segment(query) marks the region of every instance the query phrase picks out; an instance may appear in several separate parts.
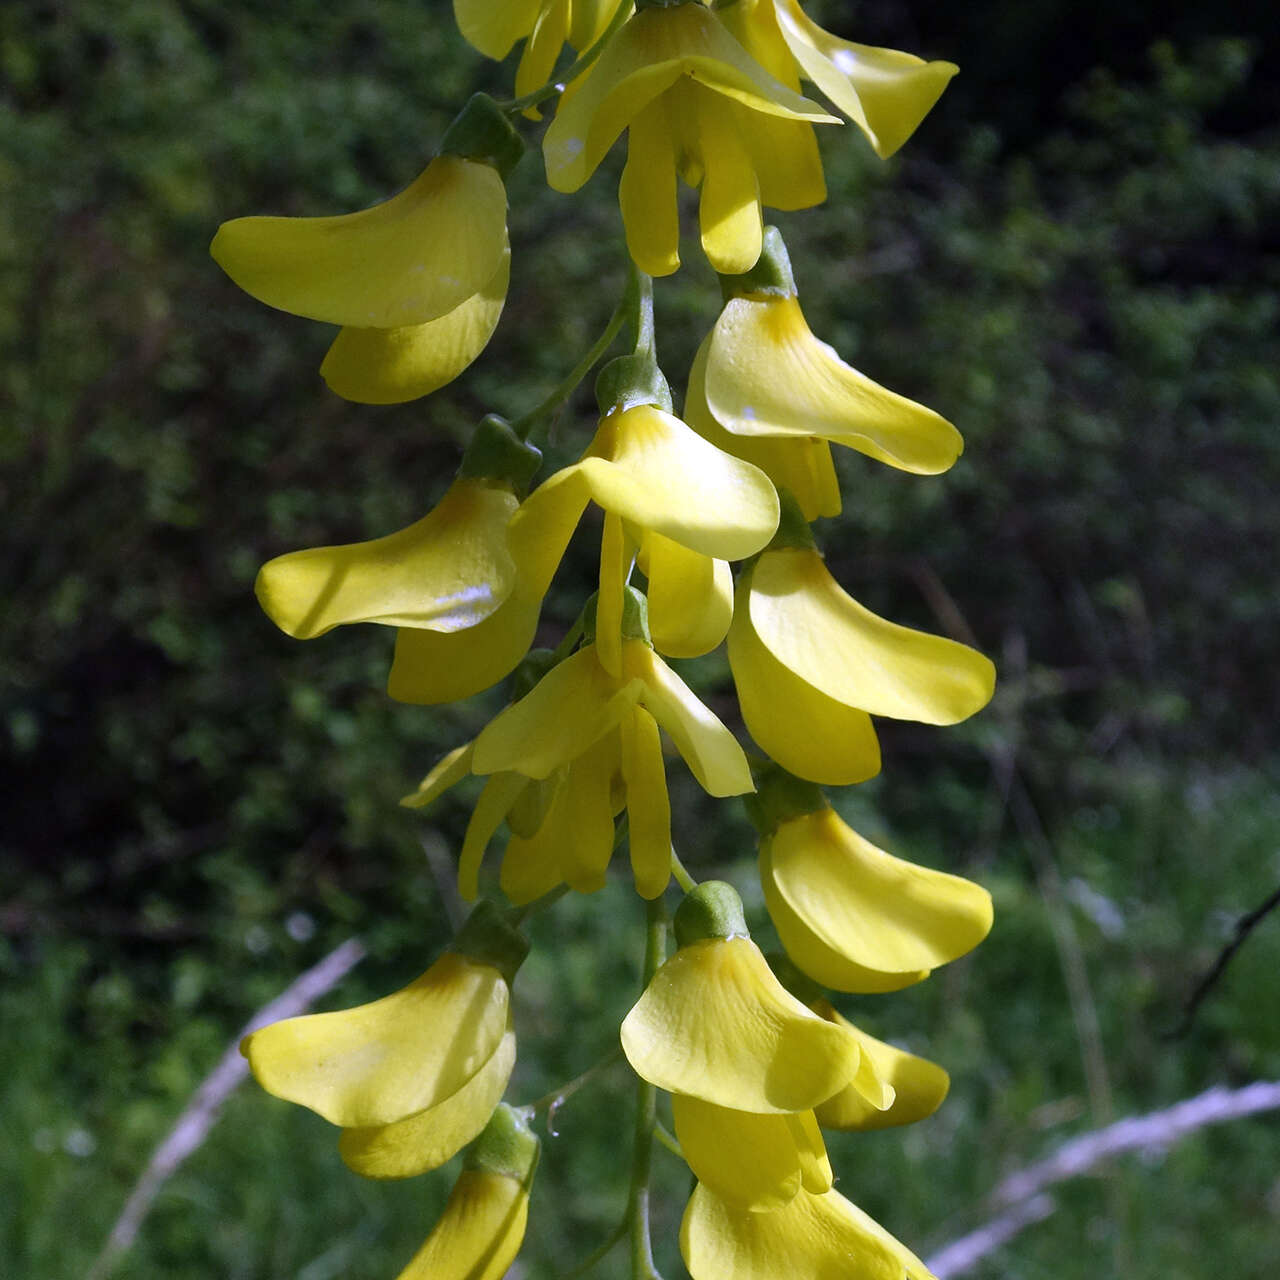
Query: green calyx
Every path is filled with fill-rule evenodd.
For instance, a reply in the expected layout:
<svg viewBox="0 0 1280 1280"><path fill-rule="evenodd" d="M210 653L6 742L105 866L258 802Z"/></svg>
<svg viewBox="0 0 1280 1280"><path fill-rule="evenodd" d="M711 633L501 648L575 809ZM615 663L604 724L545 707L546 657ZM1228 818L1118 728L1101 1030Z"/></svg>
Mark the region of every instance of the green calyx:
<svg viewBox="0 0 1280 1280"><path fill-rule="evenodd" d="M440 145L440 152L493 166L504 180L524 154L525 145L506 114L491 97L477 92L468 102L447 129Z"/></svg>
<svg viewBox="0 0 1280 1280"><path fill-rule="evenodd" d="M743 797L749 819L763 839L772 835L782 823L811 813L818 812L828 807L823 791L818 785L795 776L771 762L755 777L756 791Z"/></svg>
<svg viewBox="0 0 1280 1280"><path fill-rule="evenodd" d="M492 414L486 416L478 425L461 461L458 474L464 478L494 480L507 485L518 494L525 494L542 461L542 454L536 447L521 439L504 419Z"/></svg>
<svg viewBox="0 0 1280 1280"><path fill-rule="evenodd" d="M684 947L700 941L738 937L749 938L742 901L735 888L725 881L706 881L694 888L682 901L675 914L673 923L677 946Z"/></svg>
<svg viewBox="0 0 1280 1280"><path fill-rule="evenodd" d="M776 226L767 226L764 231L762 252L756 264L748 272L738 275L719 275L723 298L726 303L734 298L754 296L773 297L794 297L797 292L788 253L780 232Z"/></svg>
<svg viewBox="0 0 1280 1280"><path fill-rule="evenodd" d="M652 647L652 641L649 627L647 597L637 589L627 584L623 589L622 635L624 639L637 639ZM589 598L583 612L584 637L589 643L595 640L598 591Z"/></svg>
<svg viewBox="0 0 1280 1280"><path fill-rule="evenodd" d="M673 409L673 401L669 385L652 354L647 352L637 352L630 355L619 356L604 365L597 378L595 388L600 412L602 416L644 405L651 405L670 413Z"/></svg>
<svg viewBox="0 0 1280 1280"><path fill-rule="evenodd" d="M813 1003L825 995L824 989L816 982L805 974L781 951L765 953L765 958L774 974L785 989L807 1007L811 1007Z"/></svg>
<svg viewBox="0 0 1280 1280"><path fill-rule="evenodd" d="M778 527L766 550L798 549L815 550L816 545L811 526L805 517L797 499L786 488L778 488L780 511Z"/></svg>
<svg viewBox="0 0 1280 1280"><path fill-rule="evenodd" d="M505 1103L499 1103L486 1126L467 1152L464 1167L513 1178L527 1188L532 1181L540 1153L540 1142L529 1126L533 1114L530 1108L515 1108Z"/></svg>
<svg viewBox="0 0 1280 1280"><path fill-rule="evenodd" d="M450 950L479 964L487 965L498 970L510 986L529 949L528 941L492 901L481 899L454 938Z"/></svg>

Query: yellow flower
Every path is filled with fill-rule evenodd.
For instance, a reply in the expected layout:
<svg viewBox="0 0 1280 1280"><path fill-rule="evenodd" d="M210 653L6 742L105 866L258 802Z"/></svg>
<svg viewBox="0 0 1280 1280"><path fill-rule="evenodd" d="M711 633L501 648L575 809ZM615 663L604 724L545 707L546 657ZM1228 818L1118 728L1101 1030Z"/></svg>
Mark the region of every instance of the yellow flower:
<svg viewBox="0 0 1280 1280"><path fill-rule="evenodd" d="M497 151L509 146L501 131L511 129L493 103L473 101L445 137L444 150L410 186L392 198L363 211L331 218L246 217L222 224L210 247L214 258L240 287L267 304L290 313L343 326L321 366L321 374L338 395L363 403L395 403L423 396L452 380L480 354L498 323L508 285L510 256L506 227L506 194L499 166L510 157L486 154L490 135L497 131ZM469 154L450 154L451 146Z"/></svg>
<svg viewBox="0 0 1280 1280"><path fill-rule="evenodd" d="M752 1212L721 1198L705 1185L696 1186L685 1211L680 1234L681 1252L693 1280L776 1280L780 1277L804 1277L815 1280L932 1280L923 1263L874 1221L833 1189L818 1195L803 1189L787 1203L774 1211Z"/></svg>
<svg viewBox="0 0 1280 1280"><path fill-rule="evenodd" d="M913 864L882 851L857 834L819 797L819 809L784 819L760 841L760 873L767 907L788 955L800 970L826 987L847 992L895 991L924 979L935 968L969 952L985 938L992 925L992 903L986 889L963 878Z"/></svg>
<svg viewBox="0 0 1280 1280"><path fill-rule="evenodd" d="M730 1203L752 1211L777 1209L791 1200L802 1188L819 1194L831 1189L832 1171L813 1110L787 1114L757 1114L721 1107L684 1094L672 1094L674 1127L684 1158L699 1181Z"/></svg>
<svg viewBox="0 0 1280 1280"><path fill-rule="evenodd" d="M819 783L846 784L864 780L879 771L879 748L870 718L871 714L938 725L953 724L983 708L994 689L994 667L984 655L957 642L893 624L871 613L846 594L828 573L820 553L810 545L781 545L776 541L737 582L734 618L728 636L729 657L745 723L754 740L785 770Z"/></svg>
<svg viewBox="0 0 1280 1280"><path fill-rule="evenodd" d="M661 967L621 1026L622 1047L635 1072L655 1086L735 1110L767 1115L807 1111L848 1084L858 1070L860 1052L855 1037L816 1016L782 987L747 933L737 892L722 882L705 882L687 896L675 915L678 949Z"/></svg>
<svg viewBox="0 0 1280 1280"><path fill-rule="evenodd" d="M442 1164L483 1129L503 1091L516 1057L509 1010L509 986L528 944L486 903L477 908L449 950L410 986L377 1001L346 1010L287 1019L249 1034L240 1046L259 1084L273 1095L308 1107L345 1131L341 1151L353 1169L377 1177L400 1177Z"/></svg>
<svg viewBox="0 0 1280 1280"><path fill-rule="evenodd" d="M874 1130L914 1123L934 1113L945 1098L949 1088L949 1075L940 1066L874 1038L845 1019L823 998L810 1003L811 1010L828 1021L846 1028L856 1036L862 1049L863 1061L870 1064L890 1092L890 1101L883 1109L869 1102L864 1094L851 1085L820 1104L815 1113L820 1126L840 1130Z"/></svg>
<svg viewBox="0 0 1280 1280"><path fill-rule="evenodd" d="M654 898L668 885L671 858L670 813L659 732L664 729L704 789L717 797L752 790L749 768L738 742L641 638L622 641L620 676L613 676L602 667L594 645L588 645L550 670L528 694L496 717L477 738L470 755L473 772L490 775L468 827L459 861L459 888L468 899L476 895L480 861L493 832L530 792L530 782L551 782L533 819L512 837L503 866L503 889L517 901L530 900L562 881L585 893L601 887L614 844L614 815L628 809L631 860L639 893ZM456 777L457 763L445 772Z"/></svg>
<svg viewBox="0 0 1280 1280"><path fill-rule="evenodd" d="M503 1104L497 1111L469 1154L443 1212L431 1234L397 1280L502 1280L520 1250L527 1224L529 1192L538 1158L538 1143L522 1114Z"/></svg>
<svg viewBox="0 0 1280 1280"><path fill-rule="evenodd" d="M831 35L808 19L797 0L740 0L725 10L729 27L771 68L792 64L862 130L881 159L897 151L921 123L959 69L952 63L943 61L927 62L911 54L853 43Z"/></svg>
<svg viewBox="0 0 1280 1280"><path fill-rule="evenodd" d="M570 193L584 184L623 129L629 127L628 158L619 193L629 251L639 267L650 275L668 275L679 267L676 175L700 189L700 224L704 251L717 271L735 273L747 270L759 257L762 235L761 193L781 190L786 184L769 166L787 160L751 151L742 112L794 121L838 123L756 63L709 10L697 2L645 9L629 20L582 79L566 92L543 142L548 180L553 189Z"/></svg>
<svg viewBox="0 0 1280 1280"><path fill-rule="evenodd" d="M620 611L628 548L655 534L685 549L659 564L661 637L672 637L678 656L703 643L723 619L724 572L708 562L749 557L768 542L778 521L777 493L760 470L711 446L679 419L653 404L640 404L606 413L582 459L549 478L522 505L509 524L508 542L516 567L516 582L506 603L478 626L454 635L401 630L387 691L399 701L432 704L466 696L508 675L528 649L535 632L543 596L587 504L593 501L606 511L597 630L602 663L616 675L620 670ZM671 620L672 609L689 609L694 591L706 591L711 618L697 623ZM651 562L655 543L648 542L647 554Z"/></svg>
<svg viewBox="0 0 1280 1280"><path fill-rule="evenodd" d="M731 622L733 606L733 581L728 561L698 553L659 533L645 532L638 547L637 564L646 577L651 637L656 650L670 657L693 658L711 651L724 640Z"/></svg>
<svg viewBox="0 0 1280 1280"><path fill-rule="evenodd" d="M800 307L784 243L775 227L766 230L764 255L755 271L736 281L724 281L734 292L694 358L685 409L688 422L712 443L758 465L779 486L794 494L807 520L838 514L842 506L828 443L845 446L899 469L917 474L936 474L949 468L960 454L963 442L955 428L935 412L879 385L842 361L834 349L811 334Z"/></svg>

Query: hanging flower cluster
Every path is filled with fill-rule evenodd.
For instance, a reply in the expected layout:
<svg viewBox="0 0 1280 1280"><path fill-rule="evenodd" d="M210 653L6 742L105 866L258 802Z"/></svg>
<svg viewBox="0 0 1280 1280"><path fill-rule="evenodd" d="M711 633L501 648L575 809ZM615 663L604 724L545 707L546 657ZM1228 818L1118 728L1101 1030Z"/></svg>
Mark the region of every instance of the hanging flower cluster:
<svg viewBox="0 0 1280 1280"><path fill-rule="evenodd" d="M627 290L602 338L544 403L514 422L485 417L439 503L410 526L368 542L295 551L263 566L255 590L269 618L299 640L358 622L395 628L389 696L424 706L466 698L512 676L508 706L436 764L404 803L420 809L469 776L484 778L458 856L458 889L476 907L448 950L405 989L358 1008L291 1019L252 1033L242 1047L262 1087L338 1125L341 1160L367 1178L412 1177L469 1153L443 1216L401 1276L498 1280L521 1247L537 1156L536 1110L504 1103L517 1054L511 989L527 948L519 922L563 893L599 890L622 843L649 919L643 992L621 1025L621 1047L638 1080L632 1201L626 1213L635 1275L654 1275L643 1203L661 1091L669 1096L674 1142L696 1179L679 1238L693 1280L762 1280L793 1276L926 1277L924 1264L835 1190L822 1130L867 1130L910 1123L934 1112L949 1087L942 1068L871 1037L840 1015L825 993L892 993L973 949L991 928L991 900L982 887L881 851L843 823L821 789L863 782L881 770L877 717L949 726L979 711L993 694L993 665L973 648L878 617L850 596L828 570L811 522L841 511L832 443L920 477L945 472L962 450L958 431L935 412L871 381L808 329L782 238L762 209L804 209L826 198L814 126L853 121L880 157L896 151L933 106L956 67L839 39L811 23L796 0L453 0L460 31L482 54L501 60L522 40L514 101L474 97L443 136L437 156L403 192L363 212L324 218L242 217L220 228L211 251L233 281L271 307L341 326L320 371L337 395L375 405L423 397L456 377L483 352L502 314L510 264L504 179L526 150L517 131L555 105L541 140L548 182L561 193L580 189L624 131L628 145L618 198L631 268ZM667 771L676 756L710 796L745 796L757 830L764 902L785 954L767 959L751 939L738 892L723 881L696 884L675 853ZM651 281L680 267L679 180L697 189L700 246L721 280L724 304L692 361L680 416L655 354ZM599 508L599 587L555 650L530 649L565 547L590 508ZM627 325L633 340L598 376L599 426L576 462L543 479L535 436ZM709 653L725 642L743 724L759 752L753 758L667 662ZM674 879L681 894L668 955L665 914ZM500 860L486 873L486 853L506 832ZM807 80L840 115L801 93Z"/></svg>

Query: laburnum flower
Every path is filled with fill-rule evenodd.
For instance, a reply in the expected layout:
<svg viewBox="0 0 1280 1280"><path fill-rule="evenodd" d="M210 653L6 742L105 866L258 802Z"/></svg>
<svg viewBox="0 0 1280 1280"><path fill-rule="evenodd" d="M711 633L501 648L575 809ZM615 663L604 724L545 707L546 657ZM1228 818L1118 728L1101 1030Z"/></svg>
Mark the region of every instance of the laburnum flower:
<svg viewBox="0 0 1280 1280"><path fill-rule="evenodd" d="M891 623L859 605L832 578L799 513L792 507L771 547L738 577L733 621L728 634L728 653L745 725L760 747L785 770L812 781L836 785L862 781L878 772L881 758L871 715L942 725L956 723L983 708L993 693L995 672L986 656L958 642Z"/></svg>
<svg viewBox="0 0 1280 1280"><path fill-rule="evenodd" d="M245 217L222 224L211 245L213 258L242 289L269 305L293 314L342 326L320 368L331 389L346 399L373 404L399 403L425 395L454 379L481 353L496 327L506 295L510 261L503 176L524 147L494 102L478 94L445 134L441 152L409 187L390 199L360 212L332 217Z"/></svg>
<svg viewBox="0 0 1280 1280"><path fill-rule="evenodd" d="M614 816L627 809L630 857L637 890L646 898L657 897L669 882L671 859L670 809L659 729L666 732L704 790L719 797L751 790L750 768L734 737L650 647L644 637L641 603L628 588L627 638L622 641L620 675L611 675L603 666L592 643L549 670L530 692L497 716L470 746L452 753L426 778L408 804L420 807L471 772L489 776L466 831L459 861L459 886L464 898L477 895L479 867L487 845L504 818L514 830L503 859L501 882L504 892L516 903L527 902L564 882L582 893L602 888L615 843Z"/></svg>
<svg viewBox="0 0 1280 1280"><path fill-rule="evenodd" d="M947 61L927 61L905 52L853 43L830 34L809 20L797 0L738 0L724 9L724 21L739 39L779 78L786 78L787 67L813 82L866 136L880 158L888 158L905 143L942 94L959 67Z"/></svg>
<svg viewBox="0 0 1280 1280"><path fill-rule="evenodd" d="M439 504L421 520L392 534L365 542L300 550L270 560L260 571L254 589L265 612L286 634L301 639L315 638L342 624L369 622L448 633L475 627L499 608L515 588L518 567L508 546L507 529L519 506L519 496L541 460L537 450L516 438L503 421L491 416L480 423L455 478Z"/></svg>
<svg viewBox="0 0 1280 1280"><path fill-rule="evenodd" d="M829 445L845 446L901 470L921 475L942 473L954 463L964 446L959 432L936 412L885 388L842 361L833 348L813 336L802 313L785 245L776 228L768 227L760 261L749 273L721 279L727 300L716 324L697 350L690 376L684 415L691 426L716 446L754 463L796 498L807 521L840 513L841 500Z"/></svg>
<svg viewBox="0 0 1280 1280"><path fill-rule="evenodd" d="M355 1008L288 1019L250 1033L240 1046L258 1083L274 1096L305 1105L344 1130L339 1151L354 1170L372 1177L406 1177L443 1164L483 1129L502 1096L516 1058L510 1011L510 984L528 946L522 936L503 921L491 903L479 904L448 950L423 975L398 992Z"/></svg>
<svg viewBox="0 0 1280 1280"><path fill-rule="evenodd" d="M454 0L454 15L463 37L480 52L496 60L503 60L517 41L526 39L515 77L515 92L518 98L537 90L549 81L564 44L579 52L589 49L605 32L621 6L631 9L631 0ZM535 120L540 117L535 107L525 113Z"/></svg>
<svg viewBox="0 0 1280 1280"><path fill-rule="evenodd" d="M778 773L762 777L750 808L761 828L759 866L766 905L788 956L802 972L826 987L839 991L867 993L897 990L926 978L933 969L966 954L985 938L993 923L991 897L983 887L960 877L914 864L877 848L849 827L827 803L818 788Z"/></svg>
<svg viewBox="0 0 1280 1280"><path fill-rule="evenodd" d="M931 1280L931 1274L919 1259L862 1211L833 1189L817 1195L803 1188L785 1204L771 1211L753 1212L719 1196L709 1186L697 1185L685 1210L680 1233L681 1252L693 1280L776 1280L780 1277L804 1277L815 1280Z"/></svg>
<svg viewBox="0 0 1280 1280"><path fill-rule="evenodd" d="M520 1250L527 1224L529 1192L539 1156L539 1144L523 1113L502 1103L470 1150L441 1216L430 1235L397 1280L502 1280Z"/></svg>
<svg viewBox="0 0 1280 1280"><path fill-rule="evenodd" d="M631 552L638 545L657 587L656 641L671 641L674 656L689 656L715 646L727 626L727 571L713 562L748 557L767 543L778 523L777 494L767 477L755 467L718 450L657 403L610 402L582 459L552 476L527 498L508 526L508 545L516 566L515 583L506 602L478 626L454 635L418 628L399 631L388 691L397 700L425 704L454 700L485 688L510 673L527 651L534 636L543 599L565 549L589 502L595 502L605 513L596 632L601 660L610 674L620 673L622 587Z"/></svg>
<svg viewBox="0 0 1280 1280"><path fill-rule="evenodd" d="M729 1109L764 1115L807 1112L851 1082L858 1071L861 1053L855 1036L814 1014L781 986L748 933L737 891L723 882L703 882L684 899L674 918L678 949L660 968L621 1025L621 1044L631 1066L643 1079L674 1094L682 1094Z"/></svg>
<svg viewBox="0 0 1280 1280"><path fill-rule="evenodd" d="M700 225L703 248L716 271L742 273L758 260L762 238L761 197L782 198L792 166L787 154L749 143L755 123L764 116L787 121L839 123L772 75L745 51L709 9L695 2L642 8L623 26L588 72L565 92L543 143L549 185L559 191L574 192L588 179L623 129L629 129L627 161L618 193L630 254L642 271L655 276L671 274L679 267L679 222L676 195L676 175L700 190Z"/></svg>

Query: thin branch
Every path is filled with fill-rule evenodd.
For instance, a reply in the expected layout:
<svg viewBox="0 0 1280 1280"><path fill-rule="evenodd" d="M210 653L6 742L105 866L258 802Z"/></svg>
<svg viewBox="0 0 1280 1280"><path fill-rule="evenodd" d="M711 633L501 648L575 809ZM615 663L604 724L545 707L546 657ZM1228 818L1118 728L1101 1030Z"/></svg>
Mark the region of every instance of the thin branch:
<svg viewBox="0 0 1280 1280"><path fill-rule="evenodd" d="M1214 963L1195 988L1184 1009L1182 1018L1177 1027L1165 1035L1163 1039L1172 1040L1181 1038L1189 1032L1200 1005L1217 983L1236 953L1263 919L1280 904L1280 887L1278 887L1261 905L1238 920L1235 926L1232 937L1220 952Z"/></svg>
<svg viewBox="0 0 1280 1280"><path fill-rule="evenodd" d="M131 1246L162 1187L186 1159L198 1149L217 1120L226 1101L247 1076L249 1066L238 1050L243 1037L259 1027L303 1013L309 1006L335 986L367 953L360 940L352 937L295 980L281 995L257 1011L240 1031L193 1095L175 1124L154 1151L88 1273L87 1280L103 1280L124 1252Z"/></svg>
<svg viewBox="0 0 1280 1280"><path fill-rule="evenodd" d="M1108 1159L1130 1151L1163 1149L1200 1128L1280 1108L1280 1081L1260 1081L1235 1090L1217 1086L1163 1110L1127 1118L1064 1143L1044 1159L1001 1180L989 1198L988 1205L999 1213L976 1229L942 1247L926 1263L938 1280L947 1280L963 1274L1026 1227L1051 1215L1056 1205L1045 1193L1047 1187L1083 1175Z"/></svg>

